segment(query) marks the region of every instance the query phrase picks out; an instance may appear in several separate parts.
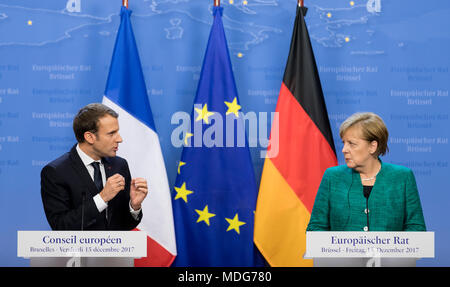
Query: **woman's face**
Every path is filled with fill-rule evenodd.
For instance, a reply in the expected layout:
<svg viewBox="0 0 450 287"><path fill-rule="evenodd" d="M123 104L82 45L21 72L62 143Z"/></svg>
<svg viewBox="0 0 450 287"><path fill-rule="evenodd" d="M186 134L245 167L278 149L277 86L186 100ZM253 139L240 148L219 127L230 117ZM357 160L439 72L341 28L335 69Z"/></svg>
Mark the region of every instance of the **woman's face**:
<svg viewBox="0 0 450 287"><path fill-rule="evenodd" d="M343 145L342 152L344 156L347 166L356 170L359 171L372 161L376 159L375 152L376 152L378 143L375 141L370 142L362 138L361 128L357 126L353 126L348 129L343 135L342 139Z"/></svg>

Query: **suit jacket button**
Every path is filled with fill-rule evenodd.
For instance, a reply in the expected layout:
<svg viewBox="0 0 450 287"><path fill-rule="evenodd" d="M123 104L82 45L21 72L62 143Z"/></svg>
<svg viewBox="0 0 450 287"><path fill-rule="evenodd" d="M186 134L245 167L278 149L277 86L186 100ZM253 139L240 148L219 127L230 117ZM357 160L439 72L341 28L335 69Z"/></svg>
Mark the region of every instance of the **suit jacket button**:
<svg viewBox="0 0 450 287"><path fill-rule="evenodd" d="M367 232L369 230L367 226L364 226L363 230Z"/></svg>

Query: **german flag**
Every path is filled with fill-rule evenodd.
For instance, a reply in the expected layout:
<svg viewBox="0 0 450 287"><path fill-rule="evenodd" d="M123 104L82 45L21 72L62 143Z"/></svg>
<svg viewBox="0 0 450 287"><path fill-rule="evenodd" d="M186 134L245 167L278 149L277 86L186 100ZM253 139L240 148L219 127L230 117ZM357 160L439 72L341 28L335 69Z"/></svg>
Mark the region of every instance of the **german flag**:
<svg viewBox="0 0 450 287"><path fill-rule="evenodd" d="M316 194L325 170L329 167L337 165L337 158L325 103L315 60L304 18L308 9L302 6L298 6L289 54L276 108L278 125L272 125L268 155L265 159L255 214L255 226L254 241L260 251L271 266L312 266L312 260L303 259L306 239L306 230L310 217Z"/></svg>

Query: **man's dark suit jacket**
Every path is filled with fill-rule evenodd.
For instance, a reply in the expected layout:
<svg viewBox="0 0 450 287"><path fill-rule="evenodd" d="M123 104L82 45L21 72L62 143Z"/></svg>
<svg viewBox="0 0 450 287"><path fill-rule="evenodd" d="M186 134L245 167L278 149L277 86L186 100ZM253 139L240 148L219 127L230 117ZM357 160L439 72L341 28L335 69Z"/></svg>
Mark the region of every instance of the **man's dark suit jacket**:
<svg viewBox="0 0 450 287"><path fill-rule="evenodd" d="M44 208L47 219L50 225L53 230L81 230L82 206L82 200L84 196L84 230L130 230L136 227L139 223L142 217L142 211L136 221L131 214L129 209L131 176L126 160L117 156L109 158L103 158L102 161L104 165L107 178L117 173L121 174L125 179L125 189L119 192L112 200L108 202L108 220L106 220L106 210L101 213L98 211L93 198L99 192L77 152L75 145L70 151L47 165L41 170L41 194Z"/></svg>

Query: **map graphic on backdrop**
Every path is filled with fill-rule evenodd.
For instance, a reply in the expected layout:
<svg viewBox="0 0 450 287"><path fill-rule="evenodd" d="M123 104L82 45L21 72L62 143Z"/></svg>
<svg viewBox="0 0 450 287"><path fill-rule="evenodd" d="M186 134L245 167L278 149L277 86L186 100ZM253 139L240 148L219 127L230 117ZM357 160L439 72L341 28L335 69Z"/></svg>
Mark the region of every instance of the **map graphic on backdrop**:
<svg viewBox="0 0 450 287"><path fill-rule="evenodd" d="M27 1L22 1L24 6L0 4L0 6L4 12L0 14L0 20L4 20L4 30L9 31L0 41L0 46L13 46L17 45L30 46L41 46L62 41L70 38L78 31L84 32L83 37L110 36L115 30L112 24L112 18L118 15L114 10L110 13L89 8L90 1L74 0L67 0L66 7L61 10L61 6L44 8L38 7L29 7ZM381 12L381 0L370 0L365 3L357 3L350 1L347 7L326 8L317 6L312 7L313 13L318 14L309 26L312 33L311 38L325 47L342 47L343 43L356 38L339 31L346 27L364 25L374 16ZM204 17L199 17L191 13L193 6L205 7L205 3L197 0L182 0L178 1L137 1L136 5L139 9L139 13L134 16L146 19L159 16L167 17L169 21L167 27L157 27L166 31L166 39L173 40L182 40L184 30L187 26L182 22L187 18L200 24L209 25L210 21ZM236 52L241 58L244 51L248 51L250 46L260 44L270 37L270 33L282 33L282 30L273 26L262 25L252 22L243 22L236 19L243 17L227 16L228 28L234 31L241 39L229 43L230 49ZM257 15L260 8L277 8L282 4L275 0L257 0L253 1L229 1L237 14ZM105 28L95 34L90 31L96 24ZM366 33L369 38L374 34L374 30L366 29ZM366 53L382 53L382 51L366 51ZM52 26L57 22L57 30ZM30 15L29 19L23 19ZM35 22L35 26L30 28Z"/></svg>
<svg viewBox="0 0 450 287"><path fill-rule="evenodd" d="M390 153L382 160L407 166L415 171L428 230L436 232L436 258L417 261L419 266L450 266L450 223L445 219L450 196L444 177L449 175L449 98L450 32L442 27L450 27L450 2L433 0L426 3L415 0L411 1L361 0L305 0L308 10L306 19L321 79L340 164L343 163L338 127L345 118L356 111L374 111L382 116L390 131ZM119 21L120 1L70 0L33 1L29 0L0 1L0 175L0 212L4 221L0 243L0 266L28 266L28 261L15 256L17 230L49 229L42 208L40 196L40 170L47 163L68 150L75 142L72 130L72 119L79 108L90 102L101 102ZM171 186L174 182L182 148L171 143L172 134L179 124L172 116L178 112L190 113L198 81L212 18L212 0L130 0L131 17L152 107ZM224 24L243 113L255 113L257 120L268 119L268 124L249 136L249 142L259 143L250 148L258 184L261 175L263 160L260 155L265 146L260 142L270 132L270 117L275 107L287 58L295 13L296 0L222 0ZM20 202L20 213L15 208Z"/></svg>

